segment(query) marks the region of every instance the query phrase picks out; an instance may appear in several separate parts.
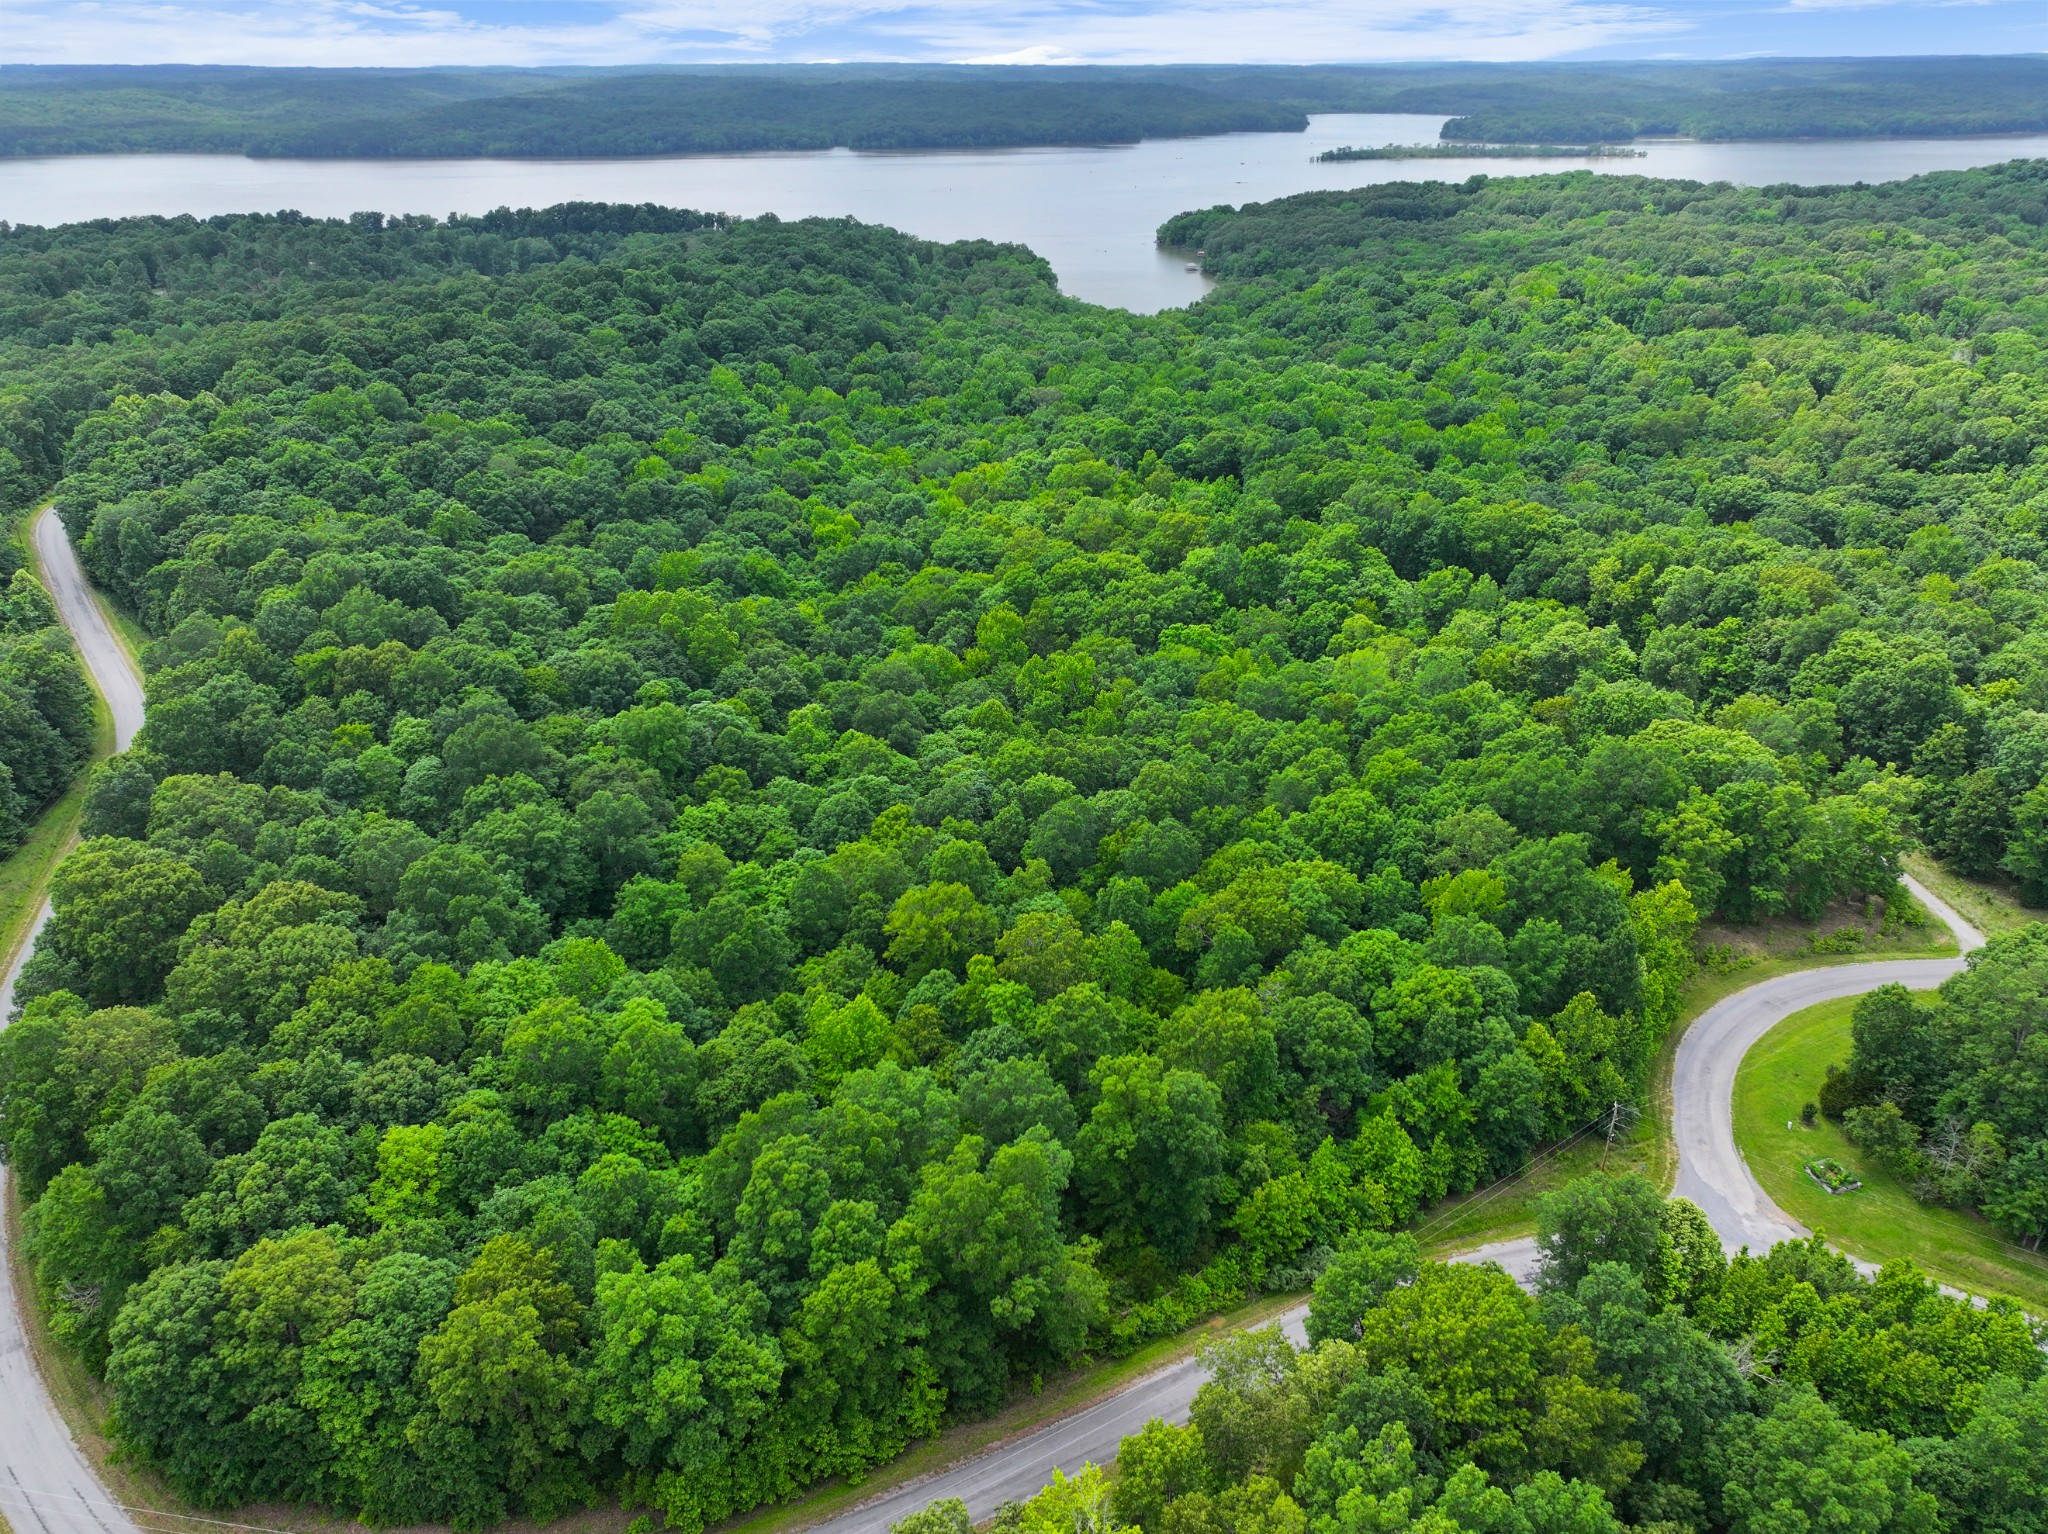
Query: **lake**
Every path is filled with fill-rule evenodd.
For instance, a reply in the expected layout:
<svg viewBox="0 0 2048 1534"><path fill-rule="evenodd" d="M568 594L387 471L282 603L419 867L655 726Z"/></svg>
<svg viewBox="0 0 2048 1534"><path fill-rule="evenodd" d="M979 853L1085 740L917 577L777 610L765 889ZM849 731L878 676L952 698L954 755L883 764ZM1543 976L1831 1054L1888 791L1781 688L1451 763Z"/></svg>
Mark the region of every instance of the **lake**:
<svg viewBox="0 0 2048 1534"><path fill-rule="evenodd" d="M1643 159L1470 159L1315 163L1312 156L1334 146L1435 142L1442 117L1332 114L1314 117L1306 134L1257 133L1146 141L1135 145L962 152L857 153L845 150L606 160L281 160L209 155L70 156L0 160L0 219L44 225L108 216L294 209L321 217L368 210L439 215L582 200L650 202L746 215L853 216L933 239L985 238L1026 244L1050 261L1067 293L1095 302L1146 312L1193 302L1207 289L1207 280L1152 244L1157 225L1182 210L1397 180L1462 180L1471 174L1528 175L1574 168L1758 185L1869 182L2048 155L2048 134L1955 138L1649 144Z"/></svg>

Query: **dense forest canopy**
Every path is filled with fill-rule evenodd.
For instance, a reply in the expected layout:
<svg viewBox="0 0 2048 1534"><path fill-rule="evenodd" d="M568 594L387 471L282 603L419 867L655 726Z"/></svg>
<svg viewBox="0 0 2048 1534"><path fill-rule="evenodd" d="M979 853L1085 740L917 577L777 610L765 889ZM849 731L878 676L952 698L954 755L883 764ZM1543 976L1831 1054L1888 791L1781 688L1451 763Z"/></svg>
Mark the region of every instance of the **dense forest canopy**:
<svg viewBox="0 0 2048 1534"><path fill-rule="evenodd" d="M2048 57L1540 65L991 67L910 65L701 67L694 69L402 70L16 66L0 68L0 153L217 152L299 156L610 156L817 148L908 149L1109 142L1238 131L1301 131L1312 111L1443 114L1445 140L1583 144L1669 134L1721 139L2014 132L2048 128Z"/></svg>
<svg viewBox="0 0 2048 1534"><path fill-rule="evenodd" d="M1192 311L1140 317L1062 299L1045 264L1017 247L928 244L867 226L585 206L466 219L153 218L0 232L0 467L16 510L53 491L92 577L148 627L149 723L102 771L0 1054L0 1123L25 1196L37 1289L58 1333L107 1376L120 1441L205 1504L305 1498L385 1522L546 1515L615 1493L692 1529L830 1474L854 1474L1084 1353L1120 1352L1261 1288L1363 1282L1359 1243L1639 1097L1692 962L1695 927L1893 897L1907 839L2022 875L2044 849L2048 464L2048 163L1867 188L1754 190L1592 175L1405 187L1190 215L1161 233L1205 245L1225 287ZM1540 1311L1434 1277L1407 1304L1483 1305L1522 1351L1500 1421L1445 1412L1408 1446L1435 1510L1465 1462L1508 1484L1579 1481L1659 1530L1780 1527L1686 1490L1692 1428L1638 1423L1650 1397L1577 1310L1617 1306L1729 1389L1725 1337L1753 1335L1752 1373L1836 1391L1796 1342L1820 1324L1857 1338L1909 1315L1970 1362L1957 1383L1912 1364L1913 1400L1753 1412L1780 1457L1851 1432L1900 1508L1902 1435L1959 1442L2024 1383L2008 1313L1943 1312L1910 1274L1867 1295L1815 1252L1730 1271L1721 1310L1673 1311L1654 1213L1641 1299L1593 1269ZM1278 1473L1243 1455L1204 1463L1203 1497Z"/></svg>

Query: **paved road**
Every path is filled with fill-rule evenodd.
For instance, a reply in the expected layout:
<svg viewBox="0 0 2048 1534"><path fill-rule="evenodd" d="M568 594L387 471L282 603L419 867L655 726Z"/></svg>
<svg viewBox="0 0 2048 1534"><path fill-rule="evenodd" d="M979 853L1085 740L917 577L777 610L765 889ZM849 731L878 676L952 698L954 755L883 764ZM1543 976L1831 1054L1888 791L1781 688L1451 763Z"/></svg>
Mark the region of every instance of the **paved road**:
<svg viewBox="0 0 2048 1534"><path fill-rule="evenodd" d="M1673 1075L1673 1132L1680 1160L1674 1192L1699 1204L1730 1251L1745 1245L1760 1253L1779 1241L1804 1237L1809 1232L1777 1207L1754 1179L1732 1135L1732 1092L1737 1069L1745 1051L1787 1015L1820 1002L1854 996L1895 981L1914 989L1931 989L1964 966L1961 958L1873 962L1797 972L1758 983L1722 1000L1691 1024L1679 1045ZM1964 953L1983 944L1983 936L1917 881L1905 880L1914 895L1953 931Z"/></svg>
<svg viewBox="0 0 2048 1534"><path fill-rule="evenodd" d="M26 1297L15 1295L4 1226L0 1224L0 1510L17 1534L141 1534L136 1525L99 1483L54 1406L25 1343L19 1306ZM125 749L142 723L142 682L91 594L58 518L47 510L38 517L31 531L42 577L112 713L117 749ZM0 983L0 1025L9 1017L15 974L49 913L46 903L20 956Z"/></svg>
<svg viewBox="0 0 2048 1534"><path fill-rule="evenodd" d="M1184 1423L1194 1396L1207 1373L1192 1356L1147 1375L1112 1397L986 1452L958 1466L885 1493L828 1522L815 1526L814 1534L852 1534L886 1530L888 1525L943 1497L962 1497L976 1521L987 1518L1001 1503L1030 1496L1048 1482L1055 1467L1071 1475L1087 1464L1105 1464L1114 1458L1118 1443L1155 1418ZM1307 1308L1304 1304L1278 1318L1286 1334L1299 1345L1305 1344L1304 1324Z"/></svg>

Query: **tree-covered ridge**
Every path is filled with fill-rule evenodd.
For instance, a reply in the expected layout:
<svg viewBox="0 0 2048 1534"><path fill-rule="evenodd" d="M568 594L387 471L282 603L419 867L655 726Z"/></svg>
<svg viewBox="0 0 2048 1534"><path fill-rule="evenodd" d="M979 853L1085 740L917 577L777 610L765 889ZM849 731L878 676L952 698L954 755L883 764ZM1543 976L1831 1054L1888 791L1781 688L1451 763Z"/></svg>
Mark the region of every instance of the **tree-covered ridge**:
<svg viewBox="0 0 2048 1534"><path fill-rule="evenodd" d="M1302 131L1309 108L1331 97L1330 84L1312 85L1291 69L1232 72L1231 89L1186 71L922 66L791 66L779 68L452 70L202 68L176 66L0 68L0 154L195 152L321 157L665 155L753 150L954 148L1090 143L1243 131Z"/></svg>
<svg viewBox="0 0 2048 1534"><path fill-rule="evenodd" d="M1709 139L1977 134L2048 129L2048 62L2036 57L1356 66L1106 66L810 65L508 69L274 69L183 66L10 66L0 69L0 154L200 152L304 156L509 156L673 154L834 147L890 149L1116 142L1235 131L1302 131L1309 112L1443 114L1448 141L1588 143L1676 133Z"/></svg>
<svg viewBox="0 0 2048 1534"><path fill-rule="evenodd" d="M2040 131L2048 122L2041 98L2048 62L2037 55L1989 58L1867 58L1501 67L1445 81L1430 96L1457 101L1441 131L1444 140L1515 143L1626 141L1641 137L1680 136L1711 140L1907 136Z"/></svg>
<svg viewBox="0 0 2048 1534"><path fill-rule="evenodd" d="M1351 1233L1392 1227L1638 1093L1690 963L1693 926L1893 894L1901 845L1942 791L1930 740L1978 751L2037 719L2042 400L2038 227L2004 211L2040 194L2038 165L1810 199L1814 235L1772 194L1582 176L1413 191L1433 226L1307 201L1243 214L1245 278L1191 313L1142 318L1068 302L1026 251L925 244L847 222L740 222L591 207L478 221L140 220L0 237L18 479L62 455L57 502L93 574L150 628L148 726L100 776L0 1059L0 1114L26 1192L39 1289L59 1331L107 1371L123 1440L205 1502L309 1498L389 1521L544 1514L617 1492L691 1526L868 1464L1086 1350L1122 1349L1260 1285L1301 1283Z"/></svg>
<svg viewBox="0 0 2048 1534"><path fill-rule="evenodd" d="M392 120L312 129L290 128L250 146L258 154L362 157L606 155L620 156L844 148L867 150L992 148L1025 145L1132 143L1140 139L1257 131L1302 132L1306 114L1292 102L1234 99L1164 81L1060 81L1031 76L957 78L938 74L912 81L829 78L650 74L437 107Z"/></svg>

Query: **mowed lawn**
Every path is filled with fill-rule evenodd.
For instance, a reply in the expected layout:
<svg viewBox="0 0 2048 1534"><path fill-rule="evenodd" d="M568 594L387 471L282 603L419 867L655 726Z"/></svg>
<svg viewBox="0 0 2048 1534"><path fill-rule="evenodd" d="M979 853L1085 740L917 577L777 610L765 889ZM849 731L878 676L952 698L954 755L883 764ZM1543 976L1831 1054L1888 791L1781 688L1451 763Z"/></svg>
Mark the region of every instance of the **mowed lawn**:
<svg viewBox="0 0 2048 1534"><path fill-rule="evenodd" d="M1810 1131L1798 1125L1801 1105L1815 1099L1829 1062L1847 1063L1850 1053L1853 998L1819 1004L1788 1017L1748 1052L1738 1072L1732 1105L1738 1145L1762 1187L1789 1214L1850 1254L1878 1263L1907 1257L1930 1276L1975 1294L2014 1296L2034 1314L2048 1316L2048 1260L2012 1245L1990 1224L1972 1213L1921 1205L1898 1180L1868 1164L1837 1126L1821 1118ZM1827 1156L1836 1158L1864 1181L1860 1191L1832 1196L1818 1187L1802 1168L1806 1160Z"/></svg>

